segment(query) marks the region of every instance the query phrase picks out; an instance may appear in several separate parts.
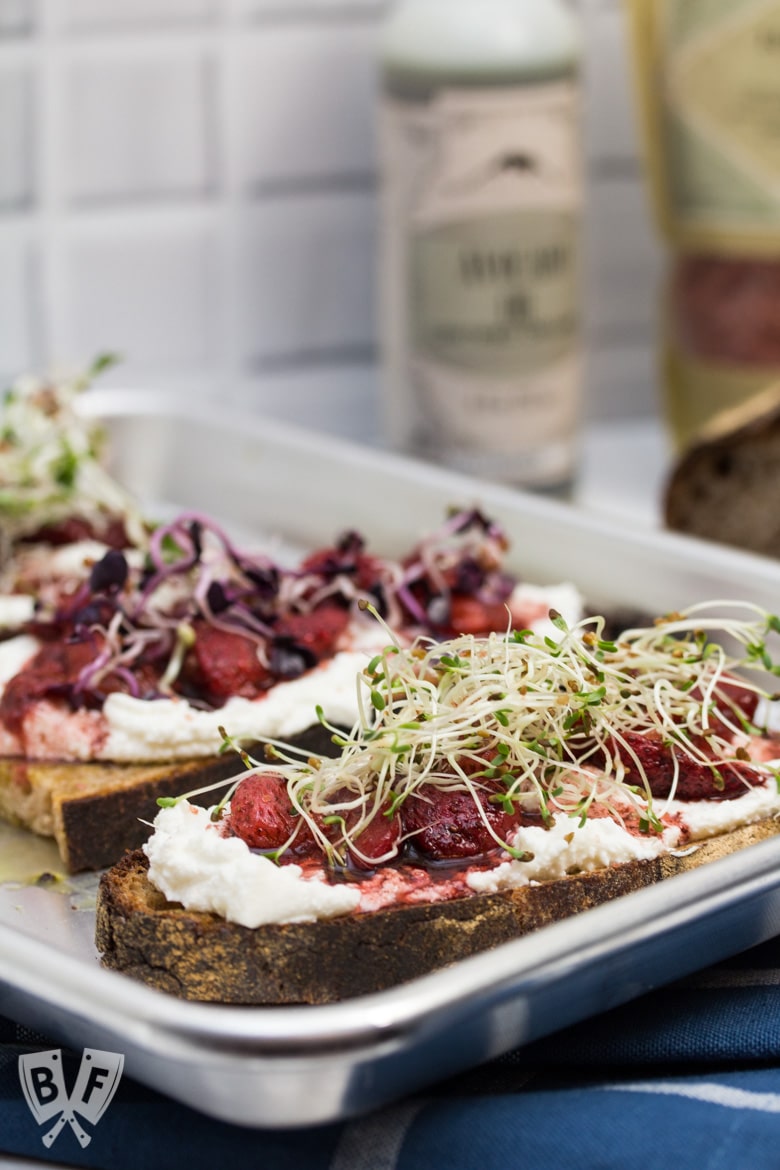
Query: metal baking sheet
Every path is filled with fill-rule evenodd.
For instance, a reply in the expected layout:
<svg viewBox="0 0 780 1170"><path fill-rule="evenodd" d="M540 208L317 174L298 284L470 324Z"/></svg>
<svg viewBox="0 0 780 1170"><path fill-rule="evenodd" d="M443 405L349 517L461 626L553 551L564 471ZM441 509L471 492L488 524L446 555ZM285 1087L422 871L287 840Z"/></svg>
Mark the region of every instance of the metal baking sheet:
<svg viewBox="0 0 780 1170"><path fill-rule="evenodd" d="M5 826L0 834L0 1011L67 1043L122 1052L128 1074L210 1115L252 1127L300 1126L339 1120L389 1103L436 1079L453 1074L780 933L780 838L763 843L387 992L323 1007L243 1008L183 1002L100 967L93 940L96 875L59 879L55 846ZM511 567L534 582L574 581L593 603L663 611L703 599L739 597L773 609L780 598L780 564L661 533L632 530L551 502L261 420L194 413L161 398L110 391L87 400L110 430L115 471L139 496L164 510L199 509L283 553L328 541L347 527L357 528L387 554L406 552L412 539L439 524L448 506L477 504L505 526L512 542Z"/></svg>

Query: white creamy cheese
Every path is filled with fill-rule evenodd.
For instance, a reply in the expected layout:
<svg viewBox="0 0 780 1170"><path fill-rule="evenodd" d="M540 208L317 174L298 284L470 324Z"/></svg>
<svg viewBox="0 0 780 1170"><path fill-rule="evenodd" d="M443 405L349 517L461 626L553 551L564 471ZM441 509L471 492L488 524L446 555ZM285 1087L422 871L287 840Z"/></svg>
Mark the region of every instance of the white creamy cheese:
<svg viewBox="0 0 780 1170"><path fill-rule="evenodd" d="M358 677L370 655L387 644L384 629L374 623L354 623L348 635L353 649L339 652L298 679L278 683L256 701L235 696L217 711L194 708L183 698L140 700L119 691L108 696L102 710L104 734L94 758L119 762L171 760L210 756L219 750L222 740L218 727L225 727L231 736L243 742L266 738L284 739L301 732L317 722L316 707L321 706L326 721L350 728L358 716ZM553 605L570 621L576 621L581 610L581 600L574 587L563 585L544 590L526 585L519 587L512 605ZM21 635L0 644L0 689L22 668L40 646L33 637ZM545 615L531 624L541 632L555 632ZM68 714L63 712L60 739L64 748L68 741ZM35 745L29 744L27 754L36 755Z"/></svg>
<svg viewBox="0 0 780 1170"><path fill-rule="evenodd" d="M69 576L86 577L92 566L103 558L109 550L109 546L102 542L94 540L84 540L53 547L44 545L39 556L47 571L47 576Z"/></svg>
<svg viewBox="0 0 780 1170"><path fill-rule="evenodd" d="M225 727L231 736L243 742L266 738L286 739L317 723L316 707L320 706L328 722L350 728L359 715L357 678L371 655L388 644L385 630L373 621L362 620L352 623L345 640L349 646L298 679L278 683L257 700L235 697L215 711L193 707L183 698L143 700L118 692L108 696L102 708L102 735L91 727L89 742L72 727L77 742L69 749L72 714L63 710L60 714L61 727L54 729L61 756L86 759L93 750L95 759L123 762L151 762L211 756L219 750L222 740L218 727ZM527 615L527 624L541 635L557 635L546 614L550 607L557 609L571 625L581 618L583 600L574 586L567 584L545 587L522 584L515 588L509 603L514 613ZM0 690L29 660L41 645L32 636L20 635L0 643ZM12 607L17 606L18 622L32 616L32 598L0 596L0 626L12 626ZM58 561L59 572L98 558L106 547L93 541L74 544L72 558ZM33 759L43 755L43 746L29 742L17 746ZM57 710L47 711L47 727L51 728ZM8 622L2 617L7 602ZM28 723L31 732L36 725L32 718ZM92 711L93 723L100 716Z"/></svg>
<svg viewBox="0 0 780 1170"><path fill-rule="evenodd" d="M14 629L33 618L35 607L35 601L33 597L25 594L2 594L0 598L0 629Z"/></svg>
<svg viewBox="0 0 780 1170"><path fill-rule="evenodd" d="M667 825L661 837L632 834L609 817L590 818L583 826L564 814L558 812L550 829L533 826L520 827L509 842L515 847L533 855L530 861L507 860L491 870L470 872L467 879L470 888L479 893L491 893L560 878L573 871L589 872L613 864L651 858L674 849L685 836L686 841L700 841L780 814L780 793L774 779L748 790L741 796L730 800L668 801L656 807L656 812Z"/></svg>
<svg viewBox="0 0 780 1170"><path fill-rule="evenodd" d="M400 870L379 871L383 880L351 885L329 884L323 869L317 877L305 877L298 865L277 865L250 850L239 838L223 838L205 811L183 802L157 813L154 832L144 849L150 860L150 880L171 900L181 902L187 909L211 911L241 925L256 926L271 922L302 921L381 909L395 902L435 902L448 895L438 882L423 886ZM534 826L520 827L512 838L513 845L531 855L527 861L506 860L489 869L469 868L465 873L466 886L476 894L491 894L560 879L572 872L590 872L612 865L652 858L674 849L684 837L680 823L670 823L661 837L633 834L608 817L590 818L584 825L560 812L549 829ZM780 795L773 780L730 801L670 802L668 816L681 818L695 841L780 813Z"/></svg>
<svg viewBox="0 0 780 1170"><path fill-rule="evenodd" d="M270 923L310 921L347 914L357 908L361 896L354 886L328 883L323 874L305 878L301 867L292 864L279 866L268 858L252 852L240 838L221 836L208 811L183 801L169 808L161 809L155 819L155 833L144 847L150 863L149 880L171 901L181 902L187 909L215 913L232 922L252 928Z"/></svg>
<svg viewBox="0 0 780 1170"><path fill-rule="evenodd" d="M780 814L780 794L775 780L770 777L765 784L747 789L744 794L737 798L723 801L698 801L694 802L668 801L658 805L658 811L664 820L679 815L689 831L690 839L701 840L728 832L742 825L754 823ZM780 761L774 760L771 766L780 767Z"/></svg>
<svg viewBox="0 0 780 1170"><path fill-rule="evenodd" d="M576 819L558 812L550 828L532 826L520 827L512 837L513 846L532 856L529 861L509 860L489 870L469 872L467 883L476 893L494 893L538 882L557 880L574 871L588 872L614 864L656 857L669 847L662 838L633 835L609 817L591 818L581 827Z"/></svg>
<svg viewBox="0 0 780 1170"><path fill-rule="evenodd" d="M37 639L29 635L18 635L0 643L0 694L4 687L31 659L37 651L40 644Z"/></svg>
<svg viewBox="0 0 780 1170"><path fill-rule="evenodd" d="M263 738L286 738L302 731L317 722L316 706L321 706L326 720L347 728L357 719L357 676L366 664L369 649L365 639L366 648L358 652L341 652L298 679L280 683L255 701L235 696L217 710L199 710L181 698L146 701L119 692L108 695L101 713L91 712L93 718L101 718L104 732L101 743L95 749L95 758L120 762L172 760L216 755L223 740L218 729L222 725L238 740L247 741ZM35 654L40 644L33 636L19 635L0 643L0 690ZM64 711L59 714L59 754L85 755L68 751L68 728L74 715ZM29 744L28 754L36 756L35 745ZM49 724L56 715L55 709L48 714ZM378 649L375 637L372 651Z"/></svg>
<svg viewBox="0 0 780 1170"><path fill-rule="evenodd" d="M218 729L221 725L235 738L244 742L267 738L283 739L301 732L317 722L316 706L321 706L326 720L342 726L351 726L357 716L357 677L367 661L365 652L341 652L298 679L279 683L257 701L234 696L223 707L213 711L196 709L182 699L143 701L122 693L110 694L104 703L103 715L108 727L108 736L100 752L101 758L119 761L173 759L215 755L223 741Z"/></svg>
<svg viewBox="0 0 780 1170"><path fill-rule="evenodd" d="M83 580L87 578L93 565L102 559L111 548L104 543L90 538L57 546L46 543L33 544L19 548L4 567L2 575L2 584L8 591L40 582ZM138 567L142 567L144 556L141 550L126 550L125 555L129 562Z"/></svg>
<svg viewBox="0 0 780 1170"><path fill-rule="evenodd" d="M583 598L578 589L571 583L563 583L555 585L540 586L523 582L515 587L510 598L509 605L513 613L519 613L524 609L538 609L544 612L542 616L533 619L528 623L529 627L542 637L546 636L560 638L560 632L547 617L548 610L553 609L559 612L569 626L576 624L583 615Z"/></svg>
<svg viewBox="0 0 780 1170"><path fill-rule="evenodd" d="M365 666L369 656L388 644L383 628L371 622L353 623L347 636L353 649L341 651L298 679L277 683L267 694L256 700L234 697L216 711L197 710L182 699L143 701L122 693L109 695L102 709L109 730L99 758L120 761L149 761L213 755L221 745L220 725L238 740L285 738L300 733L317 722L316 708L319 704L328 722L350 728L358 716L358 676ZM558 633L545 615L548 608L556 608L572 625L582 614L582 598L572 584L543 587L522 584L512 593L512 608L544 607L545 616L533 620L531 626L542 635Z"/></svg>

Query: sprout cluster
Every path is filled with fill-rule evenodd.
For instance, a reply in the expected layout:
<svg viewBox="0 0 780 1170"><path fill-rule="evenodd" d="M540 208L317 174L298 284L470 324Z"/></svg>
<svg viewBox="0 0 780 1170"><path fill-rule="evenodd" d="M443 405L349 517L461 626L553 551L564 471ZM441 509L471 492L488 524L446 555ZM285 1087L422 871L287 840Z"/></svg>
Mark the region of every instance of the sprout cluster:
<svg viewBox="0 0 780 1170"><path fill-rule="evenodd" d="M8 540L76 514L88 519L102 520L111 515L122 516L131 535L142 542L145 538L143 521L133 501L103 467L103 434L99 425L79 411L79 399L95 377L115 362L113 355L100 356L85 374L67 379L22 378L3 393L0 426L0 517Z"/></svg>
<svg viewBox="0 0 780 1170"><path fill-rule="evenodd" d="M350 734L344 738L331 728L342 753L337 760L317 756L300 762L279 744L270 751L286 778L290 803L333 861L343 863L348 850L360 858L360 835L375 817L396 815L413 793L423 796L429 787L470 792L488 825L477 795L489 789L489 799L548 823L555 813L566 813L579 823L593 813L638 821L644 831L660 831L663 808L655 808L643 762L627 738L631 732L659 737L678 764L688 758L717 771L731 763L745 766L747 736L757 731L746 720L741 702L768 691L734 673L742 665L777 674L766 641L778 628L778 618L737 602L712 602L661 618L654 626L626 630L614 641L604 638L604 618L586 618L571 628L551 610L557 636L540 637L525 629L483 637L465 636L438 643L424 637L407 649L394 640L368 663L357 680L360 716ZM752 783L777 774L770 765L752 763ZM743 653L732 657L712 635L741 644ZM217 819L242 777L236 777L214 814ZM269 766L242 753L247 769L261 771ZM495 843L512 852L508 843L497 838ZM729 616L735 609L749 616Z"/></svg>

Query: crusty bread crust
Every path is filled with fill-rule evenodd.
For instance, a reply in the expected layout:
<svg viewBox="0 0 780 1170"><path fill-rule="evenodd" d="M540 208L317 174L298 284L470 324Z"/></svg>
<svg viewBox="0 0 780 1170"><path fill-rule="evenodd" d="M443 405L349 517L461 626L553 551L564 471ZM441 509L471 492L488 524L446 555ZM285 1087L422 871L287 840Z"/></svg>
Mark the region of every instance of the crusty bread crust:
<svg viewBox="0 0 780 1170"><path fill-rule="evenodd" d="M129 853L102 878L98 895L96 941L105 966L123 972L151 986L191 1000L237 1004L322 1004L387 989L615 898L723 856L780 832L778 821L766 820L701 843L695 852L627 863L501 894L476 895L443 903L408 905L367 914L353 914L315 922L267 925L254 930L231 923L213 914L188 911L166 899L147 879L148 861L141 850Z"/></svg>
<svg viewBox="0 0 780 1170"><path fill-rule="evenodd" d="M673 530L773 557L780 557L780 514L777 507L780 461L780 385L774 385L745 403L718 416L680 455L671 469L662 494L665 524Z"/></svg>

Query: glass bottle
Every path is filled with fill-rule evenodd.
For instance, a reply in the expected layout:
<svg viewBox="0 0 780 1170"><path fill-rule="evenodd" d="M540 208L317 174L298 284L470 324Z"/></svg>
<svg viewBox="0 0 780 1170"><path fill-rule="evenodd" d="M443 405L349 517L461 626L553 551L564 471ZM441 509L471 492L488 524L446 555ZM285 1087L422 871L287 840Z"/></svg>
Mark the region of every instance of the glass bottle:
<svg viewBox="0 0 780 1170"><path fill-rule="evenodd" d="M525 487L558 490L568 487L575 471L582 382L581 296L580 288L582 183L578 23L565 0L400 0L385 19L380 42L380 324L384 431L391 446L469 472Z"/></svg>

